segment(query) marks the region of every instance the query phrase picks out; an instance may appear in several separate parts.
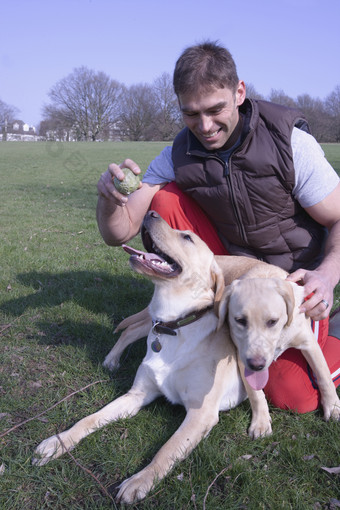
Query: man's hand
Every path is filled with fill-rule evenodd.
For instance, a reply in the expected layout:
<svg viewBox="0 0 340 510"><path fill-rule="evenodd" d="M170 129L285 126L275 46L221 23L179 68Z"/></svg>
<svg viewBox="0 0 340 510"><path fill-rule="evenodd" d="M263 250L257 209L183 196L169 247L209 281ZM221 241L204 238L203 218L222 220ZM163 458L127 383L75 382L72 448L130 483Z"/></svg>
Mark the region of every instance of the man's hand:
<svg viewBox="0 0 340 510"><path fill-rule="evenodd" d="M304 210L318 223L326 227L328 231L328 237L325 246L324 253L324 257L320 265L316 270L310 271L300 269L291 274L287 279L296 282L301 281L305 289L305 297L312 295L300 308L300 312L304 312L314 320L320 320L326 318L330 313L333 303L333 292L336 285L338 284L340 276L340 181L336 188L320 202Z"/></svg>
<svg viewBox="0 0 340 510"><path fill-rule="evenodd" d="M297 283L300 282L303 284L306 298L309 297L300 307L300 312L304 313L316 321L324 319L329 315L333 304L333 292L334 288L332 283L325 273L320 270L309 271L303 269L299 269L288 276L287 280L292 281Z"/></svg>
<svg viewBox="0 0 340 510"><path fill-rule="evenodd" d="M113 182L114 176L121 180L124 178L124 174L121 169L123 168L127 168L137 175L141 172L140 168L138 166L135 162L130 159L126 159L124 162L119 165L113 163L109 165L107 171L102 174L98 182L97 186L98 194L103 197L109 200L113 200L117 205L121 206L125 206L128 200L127 196L120 193L118 191L115 187ZM140 182L140 188L142 185Z"/></svg>

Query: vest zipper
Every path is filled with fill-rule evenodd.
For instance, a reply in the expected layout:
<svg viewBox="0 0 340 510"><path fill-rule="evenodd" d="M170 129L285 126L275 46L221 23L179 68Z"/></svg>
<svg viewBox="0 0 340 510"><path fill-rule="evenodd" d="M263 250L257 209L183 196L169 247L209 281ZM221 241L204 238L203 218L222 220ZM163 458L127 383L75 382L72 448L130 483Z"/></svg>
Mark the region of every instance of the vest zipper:
<svg viewBox="0 0 340 510"><path fill-rule="evenodd" d="M247 245L247 240L245 231L244 226L241 220L241 218L237 204L237 202L231 180L228 162L225 161L219 158L218 158L222 163L224 167L224 173L229 189L231 200L232 207L233 209L237 224L239 228L240 232L245 244ZM232 154L229 159L230 162L230 160L232 156Z"/></svg>
<svg viewBox="0 0 340 510"><path fill-rule="evenodd" d="M232 200L231 199L233 209L237 222L238 225L240 229L241 235L243 239L246 246L248 246L246 234L243 223L242 223L237 205L237 201L234 194L233 189L231 182L229 167L228 163L224 162L225 164L226 170L226 174L225 174L229 187ZM255 255L258 260L264 261L262 254L257 253L257 251L252 248ZM229 162L232 156L232 154L229 159Z"/></svg>
<svg viewBox="0 0 340 510"><path fill-rule="evenodd" d="M233 209L237 224L239 228L241 236L243 239L246 246L247 246L247 239L245 231L240 215L238 208L237 203L231 181L228 162L225 161L216 155L212 155L202 154L198 151L187 151L185 155L192 156L197 156L203 159L209 158L210 159L214 159L218 161L222 164L224 171L224 176L225 176L230 193L232 207ZM232 154L229 159L229 161L231 160Z"/></svg>

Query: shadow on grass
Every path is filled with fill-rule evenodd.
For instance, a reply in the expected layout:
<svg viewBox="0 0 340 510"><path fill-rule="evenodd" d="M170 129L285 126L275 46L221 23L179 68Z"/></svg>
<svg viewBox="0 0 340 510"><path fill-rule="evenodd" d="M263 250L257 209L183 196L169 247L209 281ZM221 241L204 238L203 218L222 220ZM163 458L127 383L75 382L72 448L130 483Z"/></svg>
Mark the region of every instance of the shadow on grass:
<svg viewBox="0 0 340 510"><path fill-rule="evenodd" d="M117 319L130 314L130 309L144 302L148 303L151 297L153 286L148 280L126 275L111 275L105 272L81 271L72 271L53 274L48 272L39 273L35 271L17 275L17 281L26 287L36 289L31 294L18 298L9 300L0 307L2 311L15 315L21 315L28 308L47 308L65 304L71 301L75 304L93 313L108 313L122 316Z"/></svg>
<svg viewBox="0 0 340 510"><path fill-rule="evenodd" d="M47 345L71 345L86 348L92 362L102 361L115 342L113 332L115 328L122 319L143 309L149 302L151 298L153 287L149 281L140 278L127 275L113 275L103 272L73 271L54 274L46 272L35 272L25 273L17 275L17 281L24 286L35 290L28 295L8 300L0 306L0 311L7 315L17 317L32 314L31 327L25 327L26 338L38 338L39 343Z"/></svg>

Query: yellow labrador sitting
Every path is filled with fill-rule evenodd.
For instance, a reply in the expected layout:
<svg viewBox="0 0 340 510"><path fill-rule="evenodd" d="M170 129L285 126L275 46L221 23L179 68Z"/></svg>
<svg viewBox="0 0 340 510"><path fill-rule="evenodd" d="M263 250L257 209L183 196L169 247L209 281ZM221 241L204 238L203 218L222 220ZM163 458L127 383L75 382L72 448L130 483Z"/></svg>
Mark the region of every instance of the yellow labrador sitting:
<svg viewBox="0 0 340 510"><path fill-rule="evenodd" d="M264 265L254 267L225 289L220 305L219 315L221 322L227 314L230 328L230 335L238 350L238 355L241 362L240 368L252 407L258 412L268 414L267 403L264 408L262 391L268 380L268 368L287 348L294 347L301 351L316 376L321 396L321 402L323 407L325 420L332 418L336 420L340 420L340 402L335 389L328 366L311 328L310 320L303 314L299 313L299 307L302 303L304 298L304 288L286 280L287 273L278 267L270 265ZM257 408L262 405L262 411Z"/></svg>
<svg viewBox="0 0 340 510"><path fill-rule="evenodd" d="M235 347L229 337L227 324L223 322L217 332L218 319L213 309L214 302L220 299L224 289L223 274L208 246L191 232L174 230L156 213L151 211L146 215L142 229L142 238L148 254L126 247L131 256L130 263L135 270L151 279L155 287L149 310L153 323L148 335L146 355L138 369L132 388L126 394L115 400L97 412L81 420L68 430L61 433L59 437L53 436L42 442L36 449L33 463L40 466L61 455L66 449L71 449L82 439L99 428L118 419L133 416L143 407L162 395L175 404L182 404L186 410L185 419L173 436L163 445L149 465L136 474L121 483L117 498L118 502L129 503L144 498L157 481L163 478L177 461L186 457L198 443L218 422L219 412L236 406L246 398L246 393L238 368ZM266 433L267 416L257 416L255 411L253 415L253 434L257 436ZM140 319L145 329L146 320L142 314Z"/></svg>

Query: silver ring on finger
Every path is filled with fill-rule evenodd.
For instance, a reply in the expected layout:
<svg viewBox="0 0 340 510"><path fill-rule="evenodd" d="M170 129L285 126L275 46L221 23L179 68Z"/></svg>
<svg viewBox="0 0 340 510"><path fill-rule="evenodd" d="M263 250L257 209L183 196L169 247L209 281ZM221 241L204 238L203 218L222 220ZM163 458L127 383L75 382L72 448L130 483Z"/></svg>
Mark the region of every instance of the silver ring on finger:
<svg viewBox="0 0 340 510"><path fill-rule="evenodd" d="M324 299L322 299L321 302L322 303L325 305L325 310L327 310L329 306L329 303Z"/></svg>

